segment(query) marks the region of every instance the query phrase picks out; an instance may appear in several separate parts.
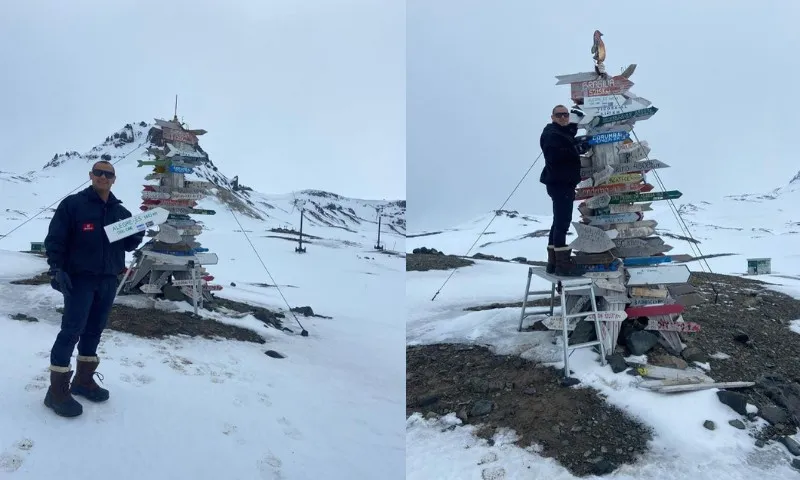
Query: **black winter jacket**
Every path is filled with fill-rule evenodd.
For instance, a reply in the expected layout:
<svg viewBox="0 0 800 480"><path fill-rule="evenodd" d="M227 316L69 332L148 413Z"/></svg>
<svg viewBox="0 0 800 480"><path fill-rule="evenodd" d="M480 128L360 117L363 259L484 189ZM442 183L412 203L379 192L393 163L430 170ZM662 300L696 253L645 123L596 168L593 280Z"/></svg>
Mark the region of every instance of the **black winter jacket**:
<svg viewBox="0 0 800 480"><path fill-rule="evenodd" d="M576 124L571 123L564 127L552 122L545 126L540 138L540 146L545 159L545 165L540 177L540 182L547 185L560 185L574 187L580 182L580 158L575 137L578 129Z"/></svg>
<svg viewBox="0 0 800 480"><path fill-rule="evenodd" d="M125 252L136 250L146 233L142 231L113 243L109 242L103 227L132 216L131 212L122 206L122 202L110 193L107 203L103 201L91 186L79 192L68 196L58 206L49 225L49 230L44 243L48 263L51 267L60 269L71 275L75 274L92 275L119 275L125 267Z"/></svg>

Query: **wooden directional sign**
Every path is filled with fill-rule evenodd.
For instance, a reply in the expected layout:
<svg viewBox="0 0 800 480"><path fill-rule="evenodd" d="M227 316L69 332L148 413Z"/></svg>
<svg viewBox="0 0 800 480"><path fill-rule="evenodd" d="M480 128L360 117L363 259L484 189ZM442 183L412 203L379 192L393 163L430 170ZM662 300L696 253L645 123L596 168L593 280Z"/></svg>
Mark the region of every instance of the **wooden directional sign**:
<svg viewBox="0 0 800 480"><path fill-rule="evenodd" d="M592 127L596 127L611 123L633 120L644 120L653 116L658 110L657 108L652 106L647 108L606 116L599 116L593 118L590 124Z"/></svg>
<svg viewBox="0 0 800 480"><path fill-rule="evenodd" d="M193 168L190 167L173 165L169 165L169 171L174 173L189 174L193 173L194 172Z"/></svg>
<svg viewBox="0 0 800 480"><path fill-rule="evenodd" d="M615 173L643 172L655 169L664 168L668 168L669 165L657 159L651 159L643 161L627 163L620 163L611 165ZM584 179L588 178L595 173L604 169L606 167L585 167L581 169L581 178Z"/></svg>
<svg viewBox="0 0 800 480"><path fill-rule="evenodd" d="M613 279L597 278L599 279L594 280L595 285L600 288L615 292L625 293L626 289L624 285L620 282L614 280L620 280L618 279L611 280Z"/></svg>
<svg viewBox="0 0 800 480"><path fill-rule="evenodd" d="M663 305L654 305L635 307L629 307L625 309L625 311L629 317L633 318L640 317L647 317L657 315L679 314L683 312L684 308L682 305L676 304L667 304Z"/></svg>
<svg viewBox="0 0 800 480"><path fill-rule="evenodd" d="M609 205L610 200L611 196L607 193L601 193L601 194L594 196L590 198L585 201L586 206L590 208L596 208L603 207Z"/></svg>
<svg viewBox="0 0 800 480"><path fill-rule="evenodd" d="M184 187L189 188L211 188L215 186L216 185L211 182L205 181L185 181L184 183Z"/></svg>
<svg viewBox="0 0 800 480"><path fill-rule="evenodd" d="M647 297L659 299L659 301L663 301L667 296L668 290L658 285L657 288L636 287L632 287L629 289L629 293L633 298L634 296L641 297Z"/></svg>
<svg viewBox="0 0 800 480"><path fill-rule="evenodd" d="M146 190L142 192L141 199L170 199L170 194L166 192L162 192L148 191Z"/></svg>
<svg viewBox="0 0 800 480"><path fill-rule="evenodd" d="M169 206L149 205L145 204L140 206L140 209L144 211L150 210L154 208L163 208L167 210L171 213L187 214L188 215L199 214L212 215L216 213L214 210L202 209L196 209L184 207L174 206Z"/></svg>
<svg viewBox="0 0 800 480"><path fill-rule="evenodd" d="M643 297L631 297L629 304L632 306L640 306L655 305L659 305L664 304L664 299Z"/></svg>
<svg viewBox="0 0 800 480"><path fill-rule="evenodd" d="M643 175L640 173L628 173L626 174L618 174L610 176L607 180L608 184L627 183L632 183L641 182L643 179Z"/></svg>
<svg viewBox="0 0 800 480"><path fill-rule="evenodd" d="M111 243L127 237L139 232L144 232L150 227L161 224L167 221L169 212L166 210L153 205L151 211L137 214L120 221L111 224L104 227L104 230L109 241Z"/></svg>
<svg viewBox="0 0 800 480"><path fill-rule="evenodd" d="M649 202L663 200L668 200L680 198L682 195L681 191L674 190L670 191L666 191L645 193L637 193L616 195L612 195L609 204L631 203L648 201Z"/></svg>
<svg viewBox="0 0 800 480"><path fill-rule="evenodd" d="M569 84L577 82L592 81L597 79L601 76L594 71L589 72L581 72L573 74L559 75L554 77L559 81L555 84L558 85Z"/></svg>
<svg viewBox="0 0 800 480"><path fill-rule="evenodd" d="M618 158L620 162L625 163L635 162L641 160L646 159L651 150L647 143L642 141L641 145L637 142L631 144L637 146L634 148L619 149Z"/></svg>
<svg viewBox="0 0 800 480"><path fill-rule="evenodd" d="M198 138L191 132L175 129L170 128L162 129L163 135L164 140L169 141L178 141L183 142L189 144L198 144Z"/></svg>
<svg viewBox="0 0 800 480"><path fill-rule="evenodd" d="M631 183L627 184L609 184L592 187L581 188L576 190L575 200L580 200L587 199L600 194L606 193L610 195L613 194L617 194L629 192L638 192L645 188L646 184L636 183Z"/></svg>
<svg viewBox="0 0 800 480"><path fill-rule="evenodd" d="M202 159L207 158L205 154L190 148L183 148L180 144L176 144L168 143L166 156L169 157L179 156L184 157L189 157Z"/></svg>
<svg viewBox="0 0 800 480"><path fill-rule="evenodd" d="M606 166L605 169L592 175L591 186L595 186L600 185L607 183L630 183L638 180L632 180L629 182L621 181L617 181L611 182L609 181L613 174L613 170L610 166Z"/></svg>
<svg viewBox="0 0 800 480"><path fill-rule="evenodd" d="M669 263L674 260L669 256L650 256L648 257L629 257L624 259L624 264L627 266L636 266L655 265L665 263Z"/></svg>
<svg viewBox="0 0 800 480"><path fill-rule="evenodd" d="M648 228L655 228L658 224L657 220L650 219L648 220L642 220L633 222L625 223L618 223L613 225L612 228L622 231L627 229L647 227Z"/></svg>
<svg viewBox="0 0 800 480"><path fill-rule="evenodd" d="M574 250L589 253L598 253L605 252L614 248L614 244L604 231L598 228L582 224L578 222L571 222L577 234L577 238L569 246Z"/></svg>
<svg viewBox="0 0 800 480"><path fill-rule="evenodd" d="M571 98L577 103L582 103L585 97L621 94L629 90L635 84L627 78L619 75L609 78L599 78L595 80L584 81L571 83Z"/></svg>
<svg viewBox="0 0 800 480"><path fill-rule="evenodd" d="M664 265L656 267L635 267L627 268L627 272L630 277L627 284L630 286L637 286L663 284L686 283L690 276L690 272L688 268L685 264L678 264L674 265Z"/></svg>
<svg viewBox="0 0 800 480"><path fill-rule="evenodd" d="M582 107L582 110L591 109L605 109L618 108L619 105L623 105L627 100L623 95L603 95L601 96L595 96L585 97Z"/></svg>
<svg viewBox="0 0 800 480"><path fill-rule="evenodd" d="M142 202L147 205L173 206L183 206L192 207L197 205L197 202L194 200L180 200L158 199L146 199Z"/></svg>
<svg viewBox="0 0 800 480"><path fill-rule="evenodd" d="M698 332L702 329L699 324L692 322L679 322L659 317L658 319L654 319L650 318L648 323L645 327L645 330L669 331L685 333L694 333Z"/></svg>
<svg viewBox="0 0 800 480"><path fill-rule="evenodd" d="M616 214L592 216L588 217L589 221L589 225L594 226L615 224L618 223L626 223L639 221L643 218L643 214L640 212L632 212L630 213L620 213Z"/></svg>
<svg viewBox="0 0 800 480"><path fill-rule="evenodd" d="M630 137L628 131L613 131L609 132L600 133L596 135L589 136L587 143L590 145L596 145L613 143L620 142Z"/></svg>
<svg viewBox="0 0 800 480"><path fill-rule="evenodd" d="M584 254L586 253L577 254L573 257L573 261L578 265L595 264L607 264L613 261L616 257L612 253L608 252L602 252L604 253Z"/></svg>
<svg viewBox="0 0 800 480"><path fill-rule="evenodd" d="M623 228L625 229L610 230L606 233L615 232L617 233L613 237L609 234L609 238L614 238L623 239L645 237L654 234L654 228L647 226L641 226L643 227Z"/></svg>

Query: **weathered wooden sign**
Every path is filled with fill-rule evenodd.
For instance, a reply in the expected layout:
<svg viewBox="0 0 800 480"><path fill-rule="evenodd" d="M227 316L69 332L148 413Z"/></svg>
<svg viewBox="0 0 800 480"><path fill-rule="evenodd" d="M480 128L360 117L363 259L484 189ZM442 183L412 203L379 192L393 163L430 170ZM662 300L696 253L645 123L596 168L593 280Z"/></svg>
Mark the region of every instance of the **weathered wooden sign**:
<svg viewBox="0 0 800 480"><path fill-rule="evenodd" d="M178 206L193 207L197 205L197 201L189 199L183 200L159 199L144 199L143 203L147 205L172 206Z"/></svg>
<svg viewBox="0 0 800 480"><path fill-rule="evenodd" d="M592 81L597 79L601 76L596 72L592 71L590 72L581 72L572 74L558 75L554 76L558 80L555 85L561 85L587 81Z"/></svg>
<svg viewBox="0 0 800 480"><path fill-rule="evenodd" d="M176 141L183 142L189 144L198 144L198 139L196 135L190 132L176 129L168 128L162 129L162 133L164 140L169 141Z"/></svg>
<svg viewBox="0 0 800 480"><path fill-rule="evenodd" d="M611 175L607 180L608 184L627 183L632 183L641 182L643 179L643 175L640 173L628 173L626 174L621 174ZM609 167L612 172L614 170Z"/></svg>
<svg viewBox="0 0 800 480"><path fill-rule="evenodd" d="M615 108L619 105L623 105L627 100L623 95L602 95L600 96L593 96L585 97L582 107L584 109L594 109Z"/></svg>
<svg viewBox="0 0 800 480"><path fill-rule="evenodd" d="M185 166L180 166L172 164L173 165L169 165L169 171L173 173L177 173L190 174L194 172L193 168Z"/></svg>
<svg viewBox="0 0 800 480"><path fill-rule="evenodd" d="M658 110L657 108L652 106L647 108L605 116L600 116L594 117L590 123L591 127L596 127L611 123L634 120L638 121L647 119L653 116Z"/></svg>
<svg viewBox="0 0 800 480"><path fill-rule="evenodd" d="M629 292L630 296L649 297L661 299L667 298L668 290L660 286L655 287L657 288L635 287L630 287Z"/></svg>
<svg viewBox="0 0 800 480"><path fill-rule="evenodd" d="M618 161L624 163L628 163L642 160L647 158L651 150L645 141L639 144L638 142L632 144L637 146L634 148L620 149L618 153Z"/></svg>
<svg viewBox="0 0 800 480"><path fill-rule="evenodd" d="M591 254L583 253L577 254L573 257L573 261L577 264L581 265L588 264L607 264L614 261L617 258L610 252L596 253Z"/></svg>
<svg viewBox="0 0 800 480"><path fill-rule="evenodd" d="M637 192L647 187L646 184L636 183L630 183L628 184L608 184L591 187L581 188L576 190L575 200L579 200L588 199L594 196L605 193L610 194L608 195L629 192Z"/></svg>
<svg viewBox="0 0 800 480"><path fill-rule="evenodd" d="M588 107L584 105L580 107L584 114L579 123L579 129L581 125L586 125L595 128L599 125L592 125L592 122L599 117L605 117L632 112L646 108L648 106L638 102L635 100L622 97L620 103L610 103L596 107ZM610 98L610 95L605 97L586 97L589 98Z"/></svg>
<svg viewBox="0 0 800 480"><path fill-rule="evenodd" d="M607 251L614 248L614 244L604 231L596 227L589 226L578 222L571 222L576 231L577 237L569 246L574 250L589 253L598 253Z"/></svg>
<svg viewBox="0 0 800 480"><path fill-rule="evenodd" d="M632 212L628 213L623 213L603 215L591 216L587 217L590 226L608 225L620 223L636 222L643 218L643 214L640 212Z"/></svg>
<svg viewBox="0 0 800 480"><path fill-rule="evenodd" d="M621 94L629 90L635 84L627 78L620 75L612 77L600 78L593 80L571 83L571 96L572 100L579 104L582 103L585 97Z"/></svg>
<svg viewBox="0 0 800 480"><path fill-rule="evenodd" d="M615 173L644 172L655 169L664 168L669 168L669 165L657 159L651 159L642 161L627 163L620 163L611 165ZM595 173L604 169L605 167L597 166L599 167L585 167L581 169L581 175L582 179L588 178Z"/></svg>
<svg viewBox="0 0 800 480"><path fill-rule="evenodd" d="M143 199L170 199L170 194L166 192L162 192L148 191L146 190L142 192L141 197Z"/></svg>
<svg viewBox="0 0 800 480"><path fill-rule="evenodd" d="M620 269L611 271L595 272L585 272L584 275L585 277L595 279L615 279L620 277L623 275L623 271Z"/></svg>
<svg viewBox="0 0 800 480"><path fill-rule="evenodd" d="M607 166L602 170L592 175L591 180L591 186L601 185L605 183L628 183L638 181L636 180L632 180L628 182L623 181L615 182L609 182L609 181L613 174L613 167Z"/></svg>
<svg viewBox="0 0 800 480"><path fill-rule="evenodd" d="M698 332L702 329L699 324L692 322L679 322L662 318L660 318L654 321L651 317L648 323L645 327L645 330L669 331L685 333L694 333Z"/></svg>
<svg viewBox="0 0 800 480"><path fill-rule="evenodd" d="M626 228L606 231L608 235L609 233L609 238L623 239L645 237L653 234L655 231L653 227L646 226ZM609 232L617 232L612 238Z"/></svg>
<svg viewBox="0 0 800 480"><path fill-rule="evenodd" d="M601 193L586 200L585 203L589 208L596 208L603 207L608 205L611 197L609 193Z"/></svg>
<svg viewBox="0 0 800 480"><path fill-rule="evenodd" d="M644 317L648 317L656 315L661 315L678 314L683 312L684 308L681 304L665 304L663 305L653 305L632 307L628 307L625 311L630 318Z"/></svg>
<svg viewBox="0 0 800 480"><path fill-rule="evenodd" d="M176 157L174 156L188 157L202 159L206 158L206 154L201 152L197 151L190 147L185 147L179 144L167 143L167 150L166 157Z"/></svg>
<svg viewBox="0 0 800 480"><path fill-rule="evenodd" d="M191 215L194 214L213 215L217 212L213 210L203 209L196 209L177 206L163 206L144 204L140 206L141 210L145 211L150 210L154 208L163 208L167 210L171 213L175 213Z"/></svg>
<svg viewBox="0 0 800 480"><path fill-rule="evenodd" d="M685 264L677 264L675 265L664 265L656 267L635 267L627 268L627 272L630 277L627 284L630 286L636 286L660 284L665 284L686 283L690 276L690 272L688 268Z"/></svg>
<svg viewBox="0 0 800 480"><path fill-rule="evenodd" d="M627 288L621 282L621 276L620 278L614 279L598 278L593 281L597 287L614 292L625 293Z"/></svg>
<svg viewBox="0 0 800 480"><path fill-rule="evenodd" d="M624 259L624 264L627 266L635 266L654 265L664 263L669 263L674 260L669 256L646 256L644 257L629 257Z"/></svg>
<svg viewBox="0 0 800 480"><path fill-rule="evenodd" d="M682 197L682 192L675 190L666 191L643 193L622 194L618 195L612 195L609 204L631 203L647 201L650 202L655 201L676 199Z"/></svg>
<svg viewBox="0 0 800 480"><path fill-rule="evenodd" d="M665 304L664 299L644 297L631 297L630 302L629 302L631 306L638 306L657 305Z"/></svg>

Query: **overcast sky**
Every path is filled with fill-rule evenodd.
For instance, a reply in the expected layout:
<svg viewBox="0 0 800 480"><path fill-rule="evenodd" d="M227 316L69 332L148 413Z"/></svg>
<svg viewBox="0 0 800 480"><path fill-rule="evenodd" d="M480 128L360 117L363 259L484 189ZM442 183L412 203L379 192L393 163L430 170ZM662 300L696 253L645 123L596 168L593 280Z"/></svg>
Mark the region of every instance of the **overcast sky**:
<svg viewBox="0 0 800 480"><path fill-rule="evenodd" d="M450 0L409 0L407 10L407 172L408 223L410 232L453 226L499 207L540 152L538 139L554 105L569 102L569 85L556 86L554 76L592 70L591 46L594 29L601 30L607 51L606 70L615 75L632 62L637 64L631 91L652 102L660 110L648 120L635 123L634 132L652 148L650 155L672 166L658 171L667 189L678 189L685 194L677 203L728 194L765 191L786 184L800 169L800 160L796 154L798 125L797 101L800 1L692 0L667 1L561 2ZM541 157L506 208L537 214L551 214L551 205L539 178L544 161Z"/></svg>
<svg viewBox="0 0 800 480"><path fill-rule="evenodd" d="M175 1L41 0L18 2L5 1L0 19L0 57L3 73L0 77L0 143L3 149L0 170L23 171L41 168L54 154L72 150L84 153L129 122L172 118L175 94L179 94L178 115L191 127L209 130L200 143L223 173L240 176L240 182L266 193L284 193L305 188L323 189L347 196L371 199L405 199L405 3L400 0L277 0Z"/></svg>

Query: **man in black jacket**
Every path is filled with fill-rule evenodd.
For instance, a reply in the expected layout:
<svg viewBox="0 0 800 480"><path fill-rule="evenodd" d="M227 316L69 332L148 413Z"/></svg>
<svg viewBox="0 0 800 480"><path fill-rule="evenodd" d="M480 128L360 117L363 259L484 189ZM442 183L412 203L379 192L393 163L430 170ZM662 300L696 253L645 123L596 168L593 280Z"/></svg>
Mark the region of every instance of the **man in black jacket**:
<svg viewBox="0 0 800 480"><path fill-rule="evenodd" d="M144 237L144 232L139 232L113 243L109 242L104 230L105 226L133 216L110 191L116 179L114 166L105 160L94 164L90 173L91 186L62 200L54 214L44 243L51 275L51 286L64 295L64 308L60 331L51 350L50 367L50 386L44 400L45 405L61 416L74 417L82 413L82 406L70 394L81 395L94 403L109 399L109 392L95 383L93 376L98 365L97 348L110 313L118 285L118 276L125 267L125 253L136 249ZM78 348L76 375L70 387L71 373L70 362L76 343Z"/></svg>
<svg viewBox="0 0 800 480"><path fill-rule="evenodd" d="M560 276L581 276L582 274L570 258L571 250L566 243L566 234L570 226L576 187L580 180L580 154L585 152L589 146L576 142L577 124L569 122L569 112L565 106L558 105L552 109L551 122L545 126L540 138L540 144L545 160L545 164L539 181L546 185L548 195L551 197L553 205L553 222L549 233L547 272Z"/></svg>

